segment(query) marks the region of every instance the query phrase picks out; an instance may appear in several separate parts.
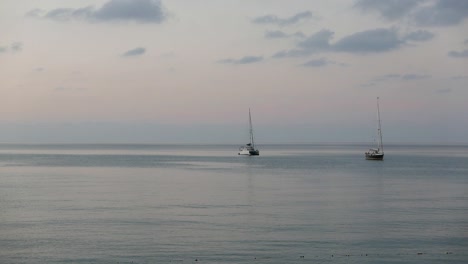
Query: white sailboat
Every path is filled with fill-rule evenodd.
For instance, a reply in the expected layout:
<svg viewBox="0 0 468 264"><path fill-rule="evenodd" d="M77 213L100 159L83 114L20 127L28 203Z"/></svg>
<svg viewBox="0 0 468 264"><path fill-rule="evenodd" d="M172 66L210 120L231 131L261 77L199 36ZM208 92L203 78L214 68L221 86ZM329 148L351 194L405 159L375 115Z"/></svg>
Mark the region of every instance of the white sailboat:
<svg viewBox="0 0 468 264"><path fill-rule="evenodd" d="M250 108L249 109L249 116L250 134L250 143L247 143L245 146L241 146L239 149L238 155L259 156L259 150L255 148L253 132L252 121L251 117Z"/></svg>
<svg viewBox="0 0 468 264"><path fill-rule="evenodd" d="M377 128L378 136L378 141L377 148L372 148L368 150L370 151L365 152L365 158L368 160L383 160L384 154L382 139L381 121L380 118L379 101L379 97L377 97L377 102L378 122L378 130Z"/></svg>

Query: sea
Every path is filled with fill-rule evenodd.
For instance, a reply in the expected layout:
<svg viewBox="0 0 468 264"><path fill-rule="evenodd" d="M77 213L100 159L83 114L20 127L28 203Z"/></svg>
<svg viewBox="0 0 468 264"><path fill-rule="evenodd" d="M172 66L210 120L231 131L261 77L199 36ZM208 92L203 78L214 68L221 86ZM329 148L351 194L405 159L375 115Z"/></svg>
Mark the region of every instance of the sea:
<svg viewBox="0 0 468 264"><path fill-rule="evenodd" d="M238 145L194 145L70 144L44 145L0 144L0 263L136 263L392 263L436 264L445 263L468 263L468 145L386 144L384 161L366 161L363 154L370 146L365 144L259 144L260 156L238 156Z"/></svg>

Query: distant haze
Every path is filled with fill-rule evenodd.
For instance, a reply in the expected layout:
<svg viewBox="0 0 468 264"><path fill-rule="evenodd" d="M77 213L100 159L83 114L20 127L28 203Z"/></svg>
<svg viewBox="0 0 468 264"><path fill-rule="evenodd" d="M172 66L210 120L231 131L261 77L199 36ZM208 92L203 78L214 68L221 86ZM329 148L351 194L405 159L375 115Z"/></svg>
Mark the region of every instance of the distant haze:
<svg viewBox="0 0 468 264"><path fill-rule="evenodd" d="M376 98L380 96L380 104L384 142L447 143L468 142L468 2L455 0L419 0L397 1L374 0L286 1L186 1L176 0L166 1L144 0L62 1L2 0L0 11L0 143L245 143L248 139L248 109L251 108L257 143L373 142L376 126Z"/></svg>

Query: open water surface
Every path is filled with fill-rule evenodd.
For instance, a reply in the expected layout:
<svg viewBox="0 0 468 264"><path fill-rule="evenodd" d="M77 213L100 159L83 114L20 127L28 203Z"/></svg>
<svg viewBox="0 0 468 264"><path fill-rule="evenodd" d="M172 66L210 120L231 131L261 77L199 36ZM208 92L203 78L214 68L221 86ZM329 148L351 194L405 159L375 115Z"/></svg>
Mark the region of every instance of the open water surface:
<svg viewBox="0 0 468 264"><path fill-rule="evenodd" d="M0 145L0 263L244 263L468 263L468 146L387 145L385 161L365 161L364 152L369 146L329 144L325 145L260 145L260 157L237 156L238 146L226 145L199 146L195 145Z"/></svg>

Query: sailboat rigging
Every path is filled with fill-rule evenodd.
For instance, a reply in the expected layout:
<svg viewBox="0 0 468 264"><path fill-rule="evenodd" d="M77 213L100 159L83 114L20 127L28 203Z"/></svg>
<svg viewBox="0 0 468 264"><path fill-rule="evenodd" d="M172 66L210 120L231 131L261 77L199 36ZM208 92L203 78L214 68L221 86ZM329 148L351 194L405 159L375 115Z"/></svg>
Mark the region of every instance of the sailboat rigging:
<svg viewBox="0 0 468 264"><path fill-rule="evenodd" d="M248 143L244 146L241 146L239 149L238 155L258 156L259 154L259 150L255 148L254 139L252 122L250 108L249 109L249 124L250 130L249 128L250 136L250 143Z"/></svg>
<svg viewBox="0 0 468 264"><path fill-rule="evenodd" d="M365 152L365 158L368 160L383 160L384 154L382 139L381 121L380 118L379 99L379 97L377 97L377 103L378 123L378 130L377 128L378 136L378 141L377 148L372 148L368 150L370 151Z"/></svg>

